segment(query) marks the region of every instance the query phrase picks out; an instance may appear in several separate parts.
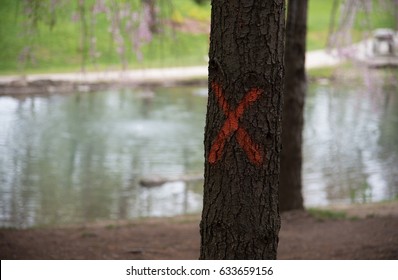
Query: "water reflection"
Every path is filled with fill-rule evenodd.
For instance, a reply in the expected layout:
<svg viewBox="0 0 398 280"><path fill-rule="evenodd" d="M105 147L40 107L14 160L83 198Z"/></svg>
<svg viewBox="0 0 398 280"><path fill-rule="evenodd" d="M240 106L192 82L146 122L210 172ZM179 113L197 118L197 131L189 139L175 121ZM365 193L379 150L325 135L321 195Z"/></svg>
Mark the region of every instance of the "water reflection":
<svg viewBox="0 0 398 280"><path fill-rule="evenodd" d="M26 227L36 225L89 222L104 219L126 219L149 216L168 216L201 211L202 182L172 182L152 188L143 188L138 183L141 178L154 176L171 177L187 174L201 174L203 170L203 130L206 107L206 88L151 88L85 93L16 99L9 97L0 97L0 226ZM311 85L305 114L306 124L304 135L304 196L306 205L310 206L343 203L376 201L396 197L398 192L398 98L396 89L378 87L377 94L358 88Z"/></svg>
<svg viewBox="0 0 398 280"><path fill-rule="evenodd" d="M0 173L1 177L0 216L2 226L27 226L44 224L73 223L85 222L100 219L119 219L145 216L172 215L199 211L201 206L201 184L170 183L161 187L149 189L141 188L137 182L142 176L172 176L182 174L194 174L202 172L203 164L202 155L203 127L205 111L205 98L192 95L192 89L180 88L178 89L157 89L151 92L124 90L116 92L101 92L94 94L87 93L64 96L52 96L48 98L33 97L19 100L4 96L0 100Z"/></svg>
<svg viewBox="0 0 398 280"><path fill-rule="evenodd" d="M312 86L308 96L305 114L306 127L304 133L304 192L306 206L331 204L379 201L396 197L398 193L398 183L397 179L398 171L398 102L397 89L392 87L382 89L383 85L374 82L371 88L358 84L355 89L347 85L331 86Z"/></svg>

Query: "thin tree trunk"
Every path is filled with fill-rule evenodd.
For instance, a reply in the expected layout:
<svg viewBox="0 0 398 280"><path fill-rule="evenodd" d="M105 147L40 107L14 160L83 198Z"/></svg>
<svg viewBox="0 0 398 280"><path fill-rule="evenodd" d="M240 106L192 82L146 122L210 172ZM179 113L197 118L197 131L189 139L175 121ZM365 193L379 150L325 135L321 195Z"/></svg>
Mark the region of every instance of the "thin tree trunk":
<svg viewBox="0 0 398 280"><path fill-rule="evenodd" d="M201 225L201 259L276 259L280 221L278 210L278 194L279 160L281 141L281 127L282 97L284 74L283 64L285 27L284 22L284 0L269 1L237 0L212 0L212 7L209 64L209 94L205 134L205 167L204 200Z"/></svg>
<svg viewBox="0 0 398 280"><path fill-rule="evenodd" d="M81 28L80 48L81 52L81 72L85 73L87 58L87 28L86 15L85 0L78 0L79 16L80 16Z"/></svg>
<svg viewBox="0 0 398 280"><path fill-rule="evenodd" d="M303 208L302 185L302 134L304 122L304 108L306 89L305 56L306 48L307 12L307 0L289 0L288 5L285 53L285 62L286 68L284 99L282 142L281 167L281 171L279 195L280 199L280 210L284 211Z"/></svg>
<svg viewBox="0 0 398 280"><path fill-rule="evenodd" d="M332 47L334 44L334 36L336 25L335 23L338 11L339 4L339 0L333 0L333 2L331 14L330 18L328 36L327 43L327 47L332 48Z"/></svg>
<svg viewBox="0 0 398 280"><path fill-rule="evenodd" d="M159 21L157 17L157 14L155 0L142 0L142 4L147 6L149 9L150 18L149 23L149 27L152 33L154 34L158 34L159 32Z"/></svg>

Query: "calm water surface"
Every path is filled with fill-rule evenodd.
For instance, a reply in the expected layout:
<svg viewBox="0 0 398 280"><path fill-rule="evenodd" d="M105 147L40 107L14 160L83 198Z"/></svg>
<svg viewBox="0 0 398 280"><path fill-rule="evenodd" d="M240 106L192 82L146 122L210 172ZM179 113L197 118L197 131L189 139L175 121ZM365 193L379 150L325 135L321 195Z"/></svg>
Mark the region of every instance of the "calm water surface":
<svg viewBox="0 0 398 280"><path fill-rule="evenodd" d="M63 95L17 99L9 97L0 97L0 227L23 227L72 223L83 223L98 220L126 219L151 216L166 216L200 212L202 201L202 181L185 183L178 181L151 188L140 187L139 180L148 177L174 177L187 174L196 175L203 173L203 137L207 98L206 88L172 88L137 89ZM350 88L314 84L310 86L306 104L304 140L304 198L307 206L378 201L397 197L398 192L398 93L396 89L386 86L375 87L372 91L367 87Z"/></svg>

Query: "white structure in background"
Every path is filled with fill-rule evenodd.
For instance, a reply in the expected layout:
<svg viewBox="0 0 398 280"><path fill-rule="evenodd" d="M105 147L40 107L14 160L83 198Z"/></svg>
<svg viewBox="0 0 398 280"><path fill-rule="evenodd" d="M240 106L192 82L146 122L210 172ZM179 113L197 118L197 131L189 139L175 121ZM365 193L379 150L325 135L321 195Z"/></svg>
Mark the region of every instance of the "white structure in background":
<svg viewBox="0 0 398 280"><path fill-rule="evenodd" d="M376 29L373 33L372 51L374 56L393 56L397 55L397 46L398 42L397 36L392 29L383 28L381 29Z"/></svg>

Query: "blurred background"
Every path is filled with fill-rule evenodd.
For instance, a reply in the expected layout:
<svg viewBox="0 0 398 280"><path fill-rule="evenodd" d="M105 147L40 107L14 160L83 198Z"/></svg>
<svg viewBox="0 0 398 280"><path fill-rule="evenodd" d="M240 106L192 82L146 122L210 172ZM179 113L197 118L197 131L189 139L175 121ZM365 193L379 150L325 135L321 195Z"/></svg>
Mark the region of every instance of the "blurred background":
<svg viewBox="0 0 398 280"><path fill-rule="evenodd" d="M101 220L119 220L158 216L172 216L200 212L202 207L203 171L204 158L203 139L207 99L206 72L201 79L193 78L189 86L172 84L119 87L104 87L94 92L91 88L80 87L66 94L55 87L49 91L32 95L0 93L0 227L22 228L35 226L86 223ZM398 53L397 40L397 2L388 1L345 1L336 8L336 0L309 1L307 42L308 86L306 98L304 136L303 188L304 206L310 207L398 200L398 72L395 66ZM67 1L60 0L34 1L0 0L0 74L16 85L26 85L30 75L45 73L67 73L125 71L156 68L207 66L211 9L209 1L189 0L127 0L121 1L89 0ZM391 40L384 40L384 34L391 35Z"/></svg>

